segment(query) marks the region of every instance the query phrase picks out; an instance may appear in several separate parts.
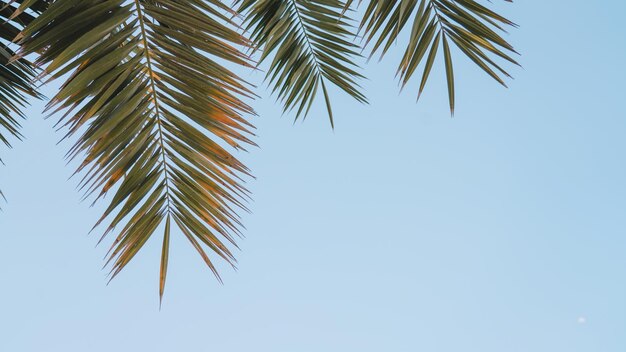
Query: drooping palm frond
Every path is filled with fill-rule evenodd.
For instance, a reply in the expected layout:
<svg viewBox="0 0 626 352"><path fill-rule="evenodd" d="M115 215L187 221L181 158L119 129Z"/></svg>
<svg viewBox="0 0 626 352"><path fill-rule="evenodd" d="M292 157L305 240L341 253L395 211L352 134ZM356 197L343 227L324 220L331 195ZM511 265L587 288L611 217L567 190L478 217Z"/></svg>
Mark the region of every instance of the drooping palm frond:
<svg viewBox="0 0 626 352"><path fill-rule="evenodd" d="M242 149L242 144L254 144L249 140L251 126L242 115L254 113L242 99L251 95L246 84L219 62L245 66L251 65L240 48L249 44L235 29L232 10L217 0L57 0L21 34L22 55L41 51L37 62L52 79L70 75L49 105L65 112L59 121L68 129L67 136L80 136L68 154L70 158L85 157L79 168L84 175L80 185L97 199L114 189L110 203L97 225L108 219L103 238L114 230L116 236L108 255L112 279L122 270L163 223L164 230L159 291L162 298L166 278L171 227L177 226L219 279L214 263L206 252L206 247L232 265L236 262L226 242L235 245L234 235L239 234L240 221L234 209L243 208L247 192L241 183L241 176L248 174L247 168L232 155L228 149Z"/></svg>
<svg viewBox="0 0 626 352"><path fill-rule="evenodd" d="M35 18L31 12L37 13L43 10L48 3L44 1L19 1L1 0L0 5L0 143L10 147L10 136L21 139L19 118L25 118L23 108L27 103L27 97L41 97L32 84L36 72L30 61L24 58L11 62L11 58L15 55L16 45L11 42L19 32ZM4 197L0 190L0 197ZM24 12L30 7L29 12Z"/></svg>
<svg viewBox="0 0 626 352"><path fill-rule="evenodd" d="M259 62L263 62L274 54L267 75L273 90L284 105L284 110L288 111L297 107L296 118L307 114L319 88L322 91L332 126L333 115L326 83L332 83L360 102L366 102L366 98L359 90L357 80L362 77L356 70L352 58L358 55L349 18L343 15L344 3L338 0L239 0L240 6L238 11L244 15L247 30L257 50L261 50Z"/></svg>
<svg viewBox="0 0 626 352"><path fill-rule="evenodd" d="M496 57L517 65L512 55L516 53L514 49L499 33L504 32L507 26L515 26L515 24L474 0L371 0L366 7L361 26L366 38L366 45L372 44L372 53L381 52L381 58L397 39L399 34L412 19L410 38L397 71L403 87L413 75L420 64L424 62L418 97L422 93L439 50L443 50L443 59L446 72L450 109L454 112L455 101L454 78L450 43L452 43L479 67L501 84L506 86L503 77L511 77L495 60Z"/></svg>

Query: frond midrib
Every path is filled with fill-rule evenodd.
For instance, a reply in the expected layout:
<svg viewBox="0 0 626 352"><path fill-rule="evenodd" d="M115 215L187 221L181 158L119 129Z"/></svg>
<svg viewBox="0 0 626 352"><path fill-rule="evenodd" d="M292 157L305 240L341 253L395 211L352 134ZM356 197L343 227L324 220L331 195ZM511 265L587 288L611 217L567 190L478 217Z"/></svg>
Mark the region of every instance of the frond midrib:
<svg viewBox="0 0 626 352"><path fill-rule="evenodd" d="M323 71L319 62L317 59L317 54L311 43L309 38L310 34L309 34L297 4L297 0L287 0L296 16L299 26L298 26L304 38L307 45L307 50L314 60L314 64L318 73L318 74L322 75Z"/></svg>
<svg viewBox="0 0 626 352"><path fill-rule="evenodd" d="M172 189L170 182L168 159L166 154L165 143L165 138L162 127L162 120L159 102L159 98L156 90L155 75L152 64L147 32L145 28L145 21L142 8L140 4L139 0L134 0L135 5L142 38L141 38L143 45L143 54L146 60L146 67L148 71L148 79L150 82L150 88L154 106L155 108L155 117L158 133L158 141L160 149L160 155L164 178L165 186L164 191L166 199L166 209L168 216L172 214L173 207L172 209L171 197Z"/></svg>
<svg viewBox="0 0 626 352"><path fill-rule="evenodd" d="M315 68L317 72L319 81L320 81L330 120L331 126L334 129L334 121L332 111L328 94L325 84L324 79L324 71L322 67L317 58L317 53L313 47L309 38L310 34L309 34L299 9L298 8L297 0L287 0L294 12L296 16L299 26L301 32L304 38L307 45L307 50L313 59Z"/></svg>

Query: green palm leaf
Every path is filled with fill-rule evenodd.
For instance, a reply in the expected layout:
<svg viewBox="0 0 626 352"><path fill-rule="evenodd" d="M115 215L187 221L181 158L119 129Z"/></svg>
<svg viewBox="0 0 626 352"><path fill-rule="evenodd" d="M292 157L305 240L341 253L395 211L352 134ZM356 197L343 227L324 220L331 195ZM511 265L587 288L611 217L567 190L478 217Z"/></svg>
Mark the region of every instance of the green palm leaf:
<svg viewBox="0 0 626 352"><path fill-rule="evenodd" d="M65 111L59 122L68 129L67 136L78 136L78 140L68 154L69 158L84 157L78 171L83 171L82 188L97 199L114 189L110 203L97 225L107 221L103 238L114 231L115 237L108 255L112 279L124 268L163 223L164 230L159 293L162 298L166 277L171 226L176 225L219 279L218 271L205 248L232 265L236 262L229 246L233 246L241 225L235 209L243 207L247 192L241 184L241 176L248 174L247 168L232 155L229 149L243 149L243 145L250 144L251 126L242 116L254 112L241 98L252 96L246 84L219 62L245 66L251 66L240 48L249 45L231 22L232 10L216 0L132 0L57 0L21 34L22 55L41 51L36 63L45 66L45 72L53 79L69 74L58 94L50 101L50 107Z"/></svg>
<svg viewBox="0 0 626 352"><path fill-rule="evenodd" d="M247 30L255 46L255 50L261 50L260 62L264 61L274 54L267 73L267 77L284 106L284 111L289 111L297 107L296 119L302 115L306 116L317 93L321 89L323 93L331 124L334 124L332 111L326 82L330 82L360 102L366 102L366 98L359 90L357 80L362 77L357 71L352 59L358 55L349 18L343 15L345 4L337 0L241 0L239 10L244 16Z"/></svg>
<svg viewBox="0 0 626 352"><path fill-rule="evenodd" d="M496 62L497 58L518 65L511 55L516 54L514 49L501 35L507 26L515 26L515 24L474 0L371 0L365 10L360 29L365 33L366 45L372 44L371 55L380 52L382 58L396 41L400 33L412 19L410 38L399 66L398 73L403 87L414 74L421 63L425 61L418 96L422 93L441 45L443 45L443 55L448 85L450 108L454 112L454 79L449 42L453 44L479 67L502 85L506 86L503 76L510 77L509 73Z"/></svg>
<svg viewBox="0 0 626 352"><path fill-rule="evenodd" d="M22 110L27 103L27 97L41 97L32 84L35 75L35 70L31 62L24 58L15 61L11 61L18 46L11 42L19 32L34 19L34 15L44 9L47 1L11 1L5 0L0 2L0 142L10 148L10 137L21 139L19 118L24 118L25 116ZM4 198L1 190L0 197ZM25 12L30 7L29 12Z"/></svg>

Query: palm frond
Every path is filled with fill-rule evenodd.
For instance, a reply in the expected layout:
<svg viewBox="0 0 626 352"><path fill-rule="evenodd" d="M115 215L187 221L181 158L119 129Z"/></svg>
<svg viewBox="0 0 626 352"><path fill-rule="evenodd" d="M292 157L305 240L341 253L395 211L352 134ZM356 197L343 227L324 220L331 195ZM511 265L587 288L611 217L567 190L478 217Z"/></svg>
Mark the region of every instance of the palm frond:
<svg viewBox="0 0 626 352"><path fill-rule="evenodd" d="M453 43L458 49L485 72L502 85L506 86L503 77L510 77L509 73L496 62L496 58L518 65L512 55L517 52L501 35L507 27L516 26L514 23L474 0L371 0L365 10L360 29L365 33L366 46L372 45L371 54L381 52L381 58L396 41L400 33L413 18L409 41L398 69L399 78L403 87L414 74L420 63L424 62L423 71L418 94L418 99L424 88L439 50L443 50L449 96L450 110L454 112L455 99L453 67L449 43Z"/></svg>
<svg viewBox="0 0 626 352"><path fill-rule="evenodd" d="M234 235L239 234L240 221L235 209L245 209L246 190L242 185L242 176L248 174L248 169L230 153L229 149L243 149L243 145L251 144L251 126L243 116L254 112L242 99L251 96L248 85L225 67L223 62L243 66L251 66L241 49L249 44L236 30L231 9L218 0L58 0L21 33L22 54L42 52L35 63L44 67L51 80L70 74L49 105L65 112L59 121L67 130L67 137L79 136L68 154L70 158L85 157L77 171L84 175L80 184L87 194L99 199L110 190L115 191L97 226L106 220L103 238L114 231L116 237L107 256L112 279L127 265L161 225L165 223L159 290L162 299L166 277L171 227L177 226L219 279L219 275L213 261L206 252L206 248L232 265L236 262L229 245L236 246Z"/></svg>
<svg viewBox="0 0 626 352"><path fill-rule="evenodd" d="M333 125L333 115L326 83L330 82L360 102L366 102L366 98L359 90L357 80L363 77L357 72L353 59L358 54L349 18L343 15L345 4L337 0L241 0L238 11L244 15L247 31L257 50L261 51L259 62L263 62L274 54L267 73L273 92L277 94L287 112L297 107L296 119L300 116L306 116L317 93L321 88L331 123Z"/></svg>
<svg viewBox="0 0 626 352"><path fill-rule="evenodd" d="M12 41L19 32L36 17L32 16L44 9L47 4L47 1L17 1L1 0L0 5L0 142L10 148L10 138L22 139L22 135L19 131L20 125L19 119L25 117L23 109L27 104L27 98L32 97L37 98L41 97L33 85L33 80L36 74L32 63L24 58L15 61L11 61L17 47ZM0 197L4 198L1 190Z"/></svg>

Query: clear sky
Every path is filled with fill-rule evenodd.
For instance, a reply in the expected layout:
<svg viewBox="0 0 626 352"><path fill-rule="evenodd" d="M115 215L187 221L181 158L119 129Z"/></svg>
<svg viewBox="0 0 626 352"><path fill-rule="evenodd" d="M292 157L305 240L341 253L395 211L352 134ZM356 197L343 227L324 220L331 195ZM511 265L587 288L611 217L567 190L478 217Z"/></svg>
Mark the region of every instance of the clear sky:
<svg viewBox="0 0 626 352"><path fill-rule="evenodd" d="M506 91L465 60L457 60L457 112L453 119L448 115L443 70L434 71L426 95L415 105L416 82L400 95L393 77L398 55L367 65L364 88L372 104L364 107L337 93L333 96L337 130L331 132L321 100L307 121L293 125L263 88L261 101L256 102L259 148L243 156L258 178L248 184L254 194L253 213L244 216L247 238L241 241L238 271L222 270L225 285L220 285L181 235L174 237L164 307L158 310L159 235L124 272L107 287L102 258L108 247L95 247L98 234L86 235L106 203L90 208L75 189L78 179L67 180L73 171L62 158L70 143L55 144L61 135L52 131L53 120L43 121L39 102L29 109L24 131L28 140L0 153L8 166L0 167L0 184L9 200L0 216L0 351L67 352L135 351L374 352L621 352L626 351L626 119L624 110L626 71L626 1L553 0L516 2L499 7L522 27L508 37L523 56ZM260 83L262 76L245 73L245 77Z"/></svg>

